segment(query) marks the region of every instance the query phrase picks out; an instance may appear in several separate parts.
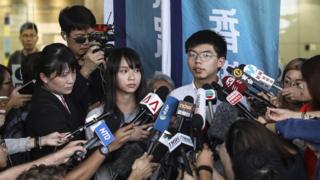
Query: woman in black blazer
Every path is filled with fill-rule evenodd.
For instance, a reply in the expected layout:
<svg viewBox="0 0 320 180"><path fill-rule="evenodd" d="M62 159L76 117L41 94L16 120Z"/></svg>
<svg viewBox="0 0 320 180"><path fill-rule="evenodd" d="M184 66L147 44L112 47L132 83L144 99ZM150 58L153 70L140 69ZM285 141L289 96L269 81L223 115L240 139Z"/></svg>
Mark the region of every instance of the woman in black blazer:
<svg viewBox="0 0 320 180"><path fill-rule="evenodd" d="M84 120L78 118L83 116L84 112L80 112L78 107L70 100L69 95L72 91L76 76L75 71L75 66L76 60L73 54L65 45L59 43L55 43L45 47L41 53L41 57L37 63L36 70L37 84L34 91L31 102L31 110L27 118L26 130L28 135L32 137L38 137L57 131L61 133L74 131L80 126L84 124ZM41 147L41 140L38 142L39 148L34 149L31 153L31 158L36 159L53 152L56 150L52 147ZM85 135L81 134L75 137L77 139L83 139Z"/></svg>

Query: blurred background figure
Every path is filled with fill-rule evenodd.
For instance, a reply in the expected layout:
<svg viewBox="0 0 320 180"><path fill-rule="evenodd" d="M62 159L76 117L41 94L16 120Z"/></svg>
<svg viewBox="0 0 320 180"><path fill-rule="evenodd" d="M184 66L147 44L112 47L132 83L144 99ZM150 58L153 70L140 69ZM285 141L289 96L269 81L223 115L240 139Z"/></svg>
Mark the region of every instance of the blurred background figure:
<svg viewBox="0 0 320 180"><path fill-rule="evenodd" d="M175 85L172 79L167 75L162 73L163 72L156 71L153 76L149 79L148 79L147 83L147 87L149 91L154 92L155 92L159 87L164 86L168 88L170 92L174 89L175 89Z"/></svg>
<svg viewBox="0 0 320 180"><path fill-rule="evenodd" d="M38 51L36 44L38 40L38 30L36 24L35 24L31 22L25 22L20 28L20 34L19 38L23 48L22 50L18 50L16 51L10 56L8 66L11 71L12 67L12 64L19 64L21 65L24 60L25 60L26 56L36 52Z"/></svg>

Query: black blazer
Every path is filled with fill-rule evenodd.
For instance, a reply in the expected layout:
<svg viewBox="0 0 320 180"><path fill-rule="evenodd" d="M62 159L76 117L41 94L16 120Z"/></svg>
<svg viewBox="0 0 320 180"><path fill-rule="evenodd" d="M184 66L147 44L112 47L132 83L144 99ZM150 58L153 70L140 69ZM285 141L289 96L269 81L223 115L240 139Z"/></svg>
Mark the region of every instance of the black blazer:
<svg viewBox="0 0 320 180"><path fill-rule="evenodd" d="M26 123L26 131L28 136L35 137L43 136L56 131L61 133L66 132L71 132L75 130L80 126L84 124L84 119L80 119L79 117L82 117L81 113L78 109L78 107L73 104L68 96L64 96L66 102L71 113L69 112L58 98L50 92L41 87L42 86L37 85L34 90L34 92L31 101L31 110L27 118ZM55 147L44 147L41 149L34 148L31 152L31 158L36 159L43 156L54 152ZM82 133L75 137L74 139L84 139L84 134Z"/></svg>

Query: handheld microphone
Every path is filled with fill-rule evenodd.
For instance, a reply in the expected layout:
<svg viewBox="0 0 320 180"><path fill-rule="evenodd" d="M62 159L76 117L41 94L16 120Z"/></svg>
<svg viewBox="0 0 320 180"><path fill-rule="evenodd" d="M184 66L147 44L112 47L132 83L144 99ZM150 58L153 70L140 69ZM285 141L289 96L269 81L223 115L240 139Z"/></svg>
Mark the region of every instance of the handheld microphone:
<svg viewBox="0 0 320 180"><path fill-rule="evenodd" d="M248 89L247 85L240 80L237 80L231 76L225 76L222 80L223 86L226 90L230 92L236 90L248 97L252 97L260 102L261 102L270 107L275 107L275 106L265 99L261 97L255 93Z"/></svg>
<svg viewBox="0 0 320 180"><path fill-rule="evenodd" d="M251 77L255 79L256 81L260 83L268 89L270 89L272 87L276 88L278 90L282 90L282 88L274 84L275 80L274 79L270 77L265 74L264 73L264 72L260 70L255 66L251 64L247 65L243 68L243 71Z"/></svg>
<svg viewBox="0 0 320 180"><path fill-rule="evenodd" d="M104 119L112 114L113 113L107 112L105 113L104 113L97 117L95 117L90 121L84 124L84 125L80 127L76 130L66 135L67 136L63 137L67 139L73 136L78 133L79 133L85 129L98 122Z"/></svg>
<svg viewBox="0 0 320 180"><path fill-rule="evenodd" d="M179 102L177 99L171 96L168 96L160 111L158 116L155 122L154 127L154 134L150 137L149 142L150 142L147 148L147 153L151 155L158 143L158 141L162 133L167 129L170 122L172 118L177 106Z"/></svg>
<svg viewBox="0 0 320 180"><path fill-rule="evenodd" d="M83 146L86 150L88 150L92 148L99 140L103 146L107 146L112 143L115 139L115 138L108 127L105 122L103 122L95 128L95 134L98 135L94 137L87 141ZM76 151L72 157L72 159L71 157L68 164L71 165L72 165L74 161L79 159L79 158L83 159L85 157L86 153L81 151Z"/></svg>
<svg viewBox="0 0 320 180"><path fill-rule="evenodd" d="M245 65L244 64L240 64L242 65L239 65L239 67L233 68L229 66L227 67L227 71L235 77L235 78L240 79L251 85L253 88L260 92L262 92L268 95L269 95L269 92L264 89L265 88L260 87L260 85L253 81L254 80L250 77L245 73L244 73L242 69L243 69Z"/></svg>
<svg viewBox="0 0 320 180"><path fill-rule="evenodd" d="M180 132L185 130L186 129L182 129L182 124L183 126L184 122L189 121L190 123L190 118L192 117L194 109L194 106L193 101L194 101L193 97L189 96L186 96L183 101L180 102L177 109L176 114L176 126L175 126L177 131Z"/></svg>
<svg viewBox="0 0 320 180"><path fill-rule="evenodd" d="M201 116L203 121L203 127L200 129L204 129L206 124L206 91L202 88L198 88L197 93L195 105L194 115L196 115L196 114ZM212 120L213 119L208 120L211 122Z"/></svg>
<svg viewBox="0 0 320 180"><path fill-rule="evenodd" d="M132 123L139 125L147 123L154 118L154 116L159 110L162 107L163 103L163 102L169 93L169 89L165 86L160 86L155 93L150 93L142 100L141 101L139 107L140 105L140 111L138 114L131 122Z"/></svg>
<svg viewBox="0 0 320 180"><path fill-rule="evenodd" d="M218 84L215 82L213 82L212 85L214 88L218 93L218 98L222 98L219 100L223 101L227 100L229 104L234 105L240 109L243 113L245 117L252 120L256 120L256 117L240 102L239 102L242 96L238 91L234 91L230 94ZM240 98L238 97L241 96Z"/></svg>
<svg viewBox="0 0 320 180"><path fill-rule="evenodd" d="M206 101L208 105L210 120L211 121L213 121L213 104L216 104L217 100L216 98L216 94L214 90L213 90L211 85L207 84L205 84L204 86L203 84L203 89L205 89L205 93Z"/></svg>

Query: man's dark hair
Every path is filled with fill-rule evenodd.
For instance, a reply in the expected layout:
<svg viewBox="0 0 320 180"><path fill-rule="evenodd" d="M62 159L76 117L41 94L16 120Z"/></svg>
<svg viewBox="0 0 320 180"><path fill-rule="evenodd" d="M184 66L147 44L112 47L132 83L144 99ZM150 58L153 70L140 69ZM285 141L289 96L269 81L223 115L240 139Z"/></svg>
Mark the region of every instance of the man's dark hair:
<svg viewBox="0 0 320 180"><path fill-rule="evenodd" d="M66 172L64 168L60 166L56 166L54 165L50 166L42 165L38 165L40 166L35 166L24 172L17 177L17 180L62 180L65 175Z"/></svg>
<svg viewBox="0 0 320 180"><path fill-rule="evenodd" d="M249 148L235 155L232 161L235 180L253 180L251 179L258 180L282 180L284 177L284 170L285 168L280 157L273 153L264 149L260 148Z"/></svg>
<svg viewBox="0 0 320 180"><path fill-rule="evenodd" d="M30 29L34 29L36 33L37 34L38 34L38 30L36 24L31 22L27 22L25 23L22 25L21 25L20 29L20 33L21 35L23 31Z"/></svg>
<svg viewBox="0 0 320 180"><path fill-rule="evenodd" d="M73 6L64 8L60 13L59 16L59 22L61 29L61 31L64 31L68 36L71 31L76 30L83 30L87 29L91 27L95 27L96 23L96 21L95 17L91 11L87 8L83 6L79 5L75 5Z"/></svg>
<svg viewBox="0 0 320 180"><path fill-rule="evenodd" d="M227 51L227 45L225 40L224 37L214 31L210 30L202 30L193 34L189 37L185 43L185 50L187 54L189 50L194 47L201 44L208 44L212 45L214 49L217 53L218 58L223 57L227 58L226 57Z"/></svg>

